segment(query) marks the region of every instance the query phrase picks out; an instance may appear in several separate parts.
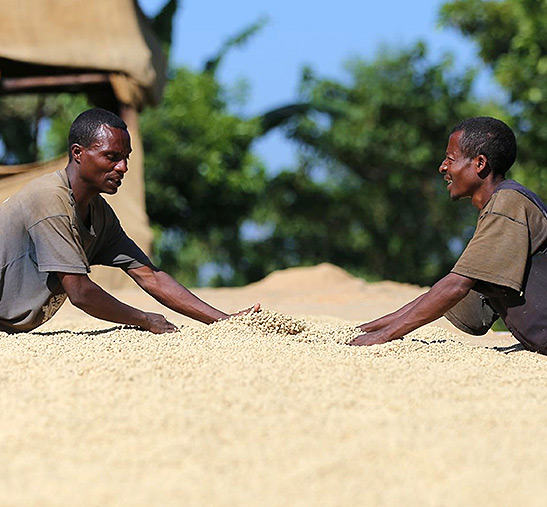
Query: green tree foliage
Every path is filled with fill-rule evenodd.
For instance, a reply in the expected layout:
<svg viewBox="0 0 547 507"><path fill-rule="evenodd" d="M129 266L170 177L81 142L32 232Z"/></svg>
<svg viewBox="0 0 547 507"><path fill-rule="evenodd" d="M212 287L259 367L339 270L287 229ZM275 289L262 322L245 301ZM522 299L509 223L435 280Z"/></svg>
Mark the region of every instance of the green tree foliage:
<svg viewBox="0 0 547 507"><path fill-rule="evenodd" d="M171 47L173 31L173 20L176 12L179 7L179 0L168 0L155 16L154 18L149 19L150 25L157 38L162 42L167 53L169 53Z"/></svg>
<svg viewBox="0 0 547 507"><path fill-rule="evenodd" d="M463 118L483 112L497 110L495 105L481 106L471 97L472 73L454 74L449 59L439 63L429 63L423 44L412 49L394 53L384 52L372 63L356 60L349 65L349 83L317 78L307 70L302 81L303 99L312 105L315 112L302 116L291 124L290 136L304 147L305 154L297 172L283 172L268 183L266 199L256 213L254 218L273 227L272 237L253 246L258 253L253 262L268 258L267 269L296 264L329 261L368 276L425 284L431 283L450 269L461 247L455 239L469 237L475 213L469 202L450 203L438 168L443 158L450 127Z"/></svg>
<svg viewBox="0 0 547 507"><path fill-rule="evenodd" d="M145 171L147 211L156 231L154 253L155 259L160 266L190 285L198 282L200 265L210 264L216 267L216 276L210 283L220 285L245 283L256 278L240 231L260 199L265 199L264 191L267 177L264 166L251 152L251 143L270 130L283 124L295 115L308 110L308 104L288 105L268 112L256 118L244 119L230 112L230 106L242 99L241 87L237 94L219 84L215 74L230 49L244 44L264 26L265 20L261 19L227 40L216 55L206 62L202 72L195 72L183 67L173 70L166 87L162 104L157 108L144 111L140 121L145 155Z"/></svg>
<svg viewBox="0 0 547 507"><path fill-rule="evenodd" d="M55 111L55 104L51 101L42 96L32 95L22 95L20 96L8 96L0 97L0 143L2 148L0 152L0 164L20 164L33 162L41 158L41 153L39 145L40 127L43 118Z"/></svg>
<svg viewBox="0 0 547 507"><path fill-rule="evenodd" d="M538 191L543 197L547 197L547 80L547 0L456 0L443 6L441 13L441 21L445 26L455 28L478 44L480 58L493 70L495 78L508 93L512 111L515 117L512 124L517 130L519 146L519 164L512 173L514 177Z"/></svg>
<svg viewBox="0 0 547 507"><path fill-rule="evenodd" d="M263 189L265 181L265 170L249 149L249 145L261 132L260 120L244 120L228 112L222 89L210 72L196 73L184 68L176 70L166 86L163 103L157 108L148 110L140 117L145 155L147 210L152 222L164 228L163 235L159 239L157 252L161 266L173 272L185 272L185 281L196 281L197 271L196 259L230 265L237 267L242 255L239 239L239 226L251 211ZM197 253L189 252L193 248Z"/></svg>
<svg viewBox="0 0 547 507"><path fill-rule="evenodd" d="M83 94L76 95L65 93L57 95L45 95L29 94L0 97L0 142L4 151L0 155L0 164L21 164L50 159L61 154L66 151L67 134L74 117L91 105Z"/></svg>

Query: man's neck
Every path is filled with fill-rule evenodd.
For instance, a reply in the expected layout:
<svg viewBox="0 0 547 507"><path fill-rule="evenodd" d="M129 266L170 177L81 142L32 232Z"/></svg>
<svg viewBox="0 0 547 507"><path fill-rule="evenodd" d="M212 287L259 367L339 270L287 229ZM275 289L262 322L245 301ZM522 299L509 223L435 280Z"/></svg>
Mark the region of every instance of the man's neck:
<svg viewBox="0 0 547 507"><path fill-rule="evenodd" d="M79 179L77 171L74 167L72 162L69 162L66 168L67 175L73 194L76 204L76 208L81 219L86 223L88 222L89 206L91 201L95 195L85 191L85 185Z"/></svg>
<svg viewBox="0 0 547 507"><path fill-rule="evenodd" d="M472 204L480 210L483 208L490 199L498 186L501 182L505 180L504 176L498 175L494 175L493 177L485 179L483 183L472 196Z"/></svg>

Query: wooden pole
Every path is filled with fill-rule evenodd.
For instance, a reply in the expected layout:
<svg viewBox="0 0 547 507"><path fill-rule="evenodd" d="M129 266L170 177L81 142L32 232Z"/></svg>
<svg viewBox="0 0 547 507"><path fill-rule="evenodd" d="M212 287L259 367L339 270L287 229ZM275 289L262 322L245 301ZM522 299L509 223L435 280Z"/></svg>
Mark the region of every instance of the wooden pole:
<svg viewBox="0 0 547 507"><path fill-rule="evenodd" d="M4 78L0 79L0 92L11 93L29 91L46 88L72 86L91 84L96 84L109 83L109 78L107 73L86 73L84 74L54 75L55 76L38 76L14 78Z"/></svg>

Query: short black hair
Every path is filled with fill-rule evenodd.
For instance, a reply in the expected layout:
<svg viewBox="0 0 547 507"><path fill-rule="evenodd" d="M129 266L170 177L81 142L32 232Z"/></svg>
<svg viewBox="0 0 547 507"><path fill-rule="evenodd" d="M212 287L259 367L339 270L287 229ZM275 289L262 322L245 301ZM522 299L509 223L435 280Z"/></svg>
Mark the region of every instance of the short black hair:
<svg viewBox="0 0 547 507"><path fill-rule="evenodd" d="M489 117L473 117L465 120L461 122L452 129L452 134L459 131L463 132L460 139L460 147L464 155L469 158L473 158L481 154L487 157L489 166L495 174L504 176L516 160L517 148L515 136L512 130L503 121Z"/></svg>
<svg viewBox="0 0 547 507"><path fill-rule="evenodd" d="M76 143L86 148L90 146L96 138L97 132L103 124L115 128L127 130L127 125L119 116L107 110L100 108L94 108L85 111L76 117L70 128L68 139L68 150L69 160L72 160L71 146Z"/></svg>

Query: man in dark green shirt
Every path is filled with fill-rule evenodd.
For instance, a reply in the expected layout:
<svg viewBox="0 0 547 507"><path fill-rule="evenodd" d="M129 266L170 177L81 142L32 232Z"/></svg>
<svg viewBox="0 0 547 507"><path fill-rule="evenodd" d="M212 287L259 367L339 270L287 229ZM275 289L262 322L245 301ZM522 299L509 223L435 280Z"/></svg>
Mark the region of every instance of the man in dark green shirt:
<svg viewBox="0 0 547 507"><path fill-rule="evenodd" d="M547 209L544 203L532 192L516 182L505 179L505 175L516 159L516 140L510 128L499 120L484 117L465 120L454 128L450 136L445 158L439 169L445 180L452 201L470 196L473 205L480 210L477 227L473 237L450 273L434 285L429 291L392 314L359 326L366 333L353 340L353 345L367 345L383 343L403 336L409 332L444 315L459 328L471 334L484 334L498 317L502 318L511 332L526 348L547 354L547 298L544 291L547 286Z"/></svg>

